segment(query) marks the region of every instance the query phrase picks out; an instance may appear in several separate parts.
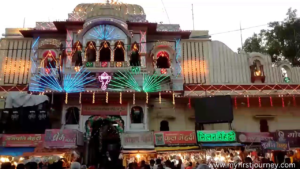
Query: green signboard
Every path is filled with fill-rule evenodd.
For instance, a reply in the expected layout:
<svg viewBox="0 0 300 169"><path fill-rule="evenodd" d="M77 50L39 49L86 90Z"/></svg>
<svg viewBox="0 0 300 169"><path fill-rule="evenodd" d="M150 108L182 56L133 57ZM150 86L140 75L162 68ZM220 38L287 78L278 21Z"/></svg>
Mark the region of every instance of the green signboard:
<svg viewBox="0 0 300 169"><path fill-rule="evenodd" d="M289 77L284 77L284 81L285 83L289 83L291 81Z"/></svg>
<svg viewBox="0 0 300 169"><path fill-rule="evenodd" d="M236 141L236 133L233 131L218 131L214 130L212 131L208 131L202 130L204 131L197 131L197 138L198 142L232 142Z"/></svg>
<svg viewBox="0 0 300 169"><path fill-rule="evenodd" d="M85 66L86 64L86 67L93 67L93 62L86 62Z"/></svg>

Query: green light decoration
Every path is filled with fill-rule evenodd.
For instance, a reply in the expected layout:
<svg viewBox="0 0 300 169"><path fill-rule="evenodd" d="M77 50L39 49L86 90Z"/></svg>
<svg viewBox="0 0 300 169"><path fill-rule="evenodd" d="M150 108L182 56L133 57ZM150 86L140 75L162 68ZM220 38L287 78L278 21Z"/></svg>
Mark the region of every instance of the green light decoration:
<svg viewBox="0 0 300 169"><path fill-rule="evenodd" d="M118 91L126 90L130 89L134 90L138 92L141 92L142 90L137 82L133 76L130 72L122 72L118 71L120 72L115 73L109 84L109 88L107 89Z"/></svg>
<svg viewBox="0 0 300 169"><path fill-rule="evenodd" d="M162 91L161 90L161 85L165 83L167 83L168 79L169 79L167 75L164 75L160 74L162 75L155 74L151 75L145 74L143 76L143 91L147 93L156 92Z"/></svg>
<svg viewBox="0 0 300 169"><path fill-rule="evenodd" d="M93 62L86 62L85 66L86 64L86 67L93 67Z"/></svg>
<svg viewBox="0 0 300 169"><path fill-rule="evenodd" d="M284 82L286 83L290 83L290 81L291 81L289 77L284 77Z"/></svg>
<svg viewBox="0 0 300 169"><path fill-rule="evenodd" d="M198 142L232 142L236 141L236 133L233 131L197 131L197 138Z"/></svg>
<svg viewBox="0 0 300 169"><path fill-rule="evenodd" d="M139 74L141 71L140 67L136 66L134 66L131 68L131 72L137 74Z"/></svg>

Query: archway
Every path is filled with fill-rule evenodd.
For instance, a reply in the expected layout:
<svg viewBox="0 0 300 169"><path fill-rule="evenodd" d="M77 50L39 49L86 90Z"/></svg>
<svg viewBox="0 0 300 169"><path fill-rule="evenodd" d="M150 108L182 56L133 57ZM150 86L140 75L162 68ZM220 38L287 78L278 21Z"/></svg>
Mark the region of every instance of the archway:
<svg viewBox="0 0 300 169"><path fill-rule="evenodd" d="M125 54L124 43L122 41L118 41L115 43L114 52L114 61L118 62L122 62L125 61Z"/></svg>
<svg viewBox="0 0 300 169"><path fill-rule="evenodd" d="M75 107L71 107L67 109L65 117L65 124L79 124L80 116L79 117L80 112L79 114L80 111L79 108Z"/></svg>
<svg viewBox="0 0 300 169"><path fill-rule="evenodd" d="M157 58L157 62L156 64L157 68L170 68L169 58L169 54L168 53L164 51L160 51L159 53L158 51Z"/></svg>
<svg viewBox="0 0 300 169"><path fill-rule="evenodd" d="M95 62L96 60L96 43L92 41L88 41L90 42L87 42L85 51L85 55L88 62Z"/></svg>
<svg viewBox="0 0 300 169"><path fill-rule="evenodd" d="M90 141L88 145L89 154L88 155L88 164L97 166L99 164L101 165L100 168L104 167L105 168L116 168L116 166L122 165L122 160L119 160L118 158L121 151L121 142L120 135L124 130L124 122L120 116L91 116L86 122L86 134ZM108 160L110 157L110 161Z"/></svg>
<svg viewBox="0 0 300 169"><path fill-rule="evenodd" d="M77 66L82 66L82 56L81 51L83 46L82 45L78 40L73 46L72 49L73 50L72 63L76 64L74 65Z"/></svg>
<svg viewBox="0 0 300 169"><path fill-rule="evenodd" d="M106 41L105 41L101 43L100 46L100 52L99 50L100 54L99 56L100 58L100 62L110 62L111 58L111 52L110 43Z"/></svg>
<svg viewBox="0 0 300 169"><path fill-rule="evenodd" d="M139 66L142 64L140 63L141 61L140 59L139 46L137 42L134 42L131 47L131 51L130 62L130 66Z"/></svg>
<svg viewBox="0 0 300 169"><path fill-rule="evenodd" d="M144 115L143 108L139 106L135 106L131 108L131 113L130 115L131 119L131 123L137 124L145 122L144 121Z"/></svg>
<svg viewBox="0 0 300 169"><path fill-rule="evenodd" d="M43 58L41 62L41 67L50 69L51 68L56 68L57 62L56 57L56 53L54 51L50 50L46 51L43 54Z"/></svg>

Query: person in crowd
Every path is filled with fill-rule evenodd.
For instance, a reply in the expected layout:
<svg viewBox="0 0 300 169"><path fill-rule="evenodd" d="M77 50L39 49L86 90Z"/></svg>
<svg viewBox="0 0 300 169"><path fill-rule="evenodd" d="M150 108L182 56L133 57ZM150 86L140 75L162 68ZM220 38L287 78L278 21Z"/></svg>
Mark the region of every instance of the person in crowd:
<svg viewBox="0 0 300 169"><path fill-rule="evenodd" d="M150 161L150 169L154 169L155 162L152 158Z"/></svg>
<svg viewBox="0 0 300 169"><path fill-rule="evenodd" d="M12 166L10 162L6 162L1 164L1 169L11 169L11 165Z"/></svg>
<svg viewBox="0 0 300 169"><path fill-rule="evenodd" d="M144 169L146 165L146 163L143 159L140 164L140 169Z"/></svg>
<svg viewBox="0 0 300 169"><path fill-rule="evenodd" d="M158 164L160 165L157 165L157 169L164 169L163 165L162 164Z"/></svg>
<svg viewBox="0 0 300 169"><path fill-rule="evenodd" d="M23 164L18 164L17 167L17 169L25 169L25 165Z"/></svg>
<svg viewBox="0 0 300 169"><path fill-rule="evenodd" d="M242 161L244 163L247 156L247 152L246 152L244 147L241 147L240 149L240 153L239 154L240 158Z"/></svg>
<svg viewBox="0 0 300 169"><path fill-rule="evenodd" d="M72 162L71 165L70 169L81 169L81 166L79 162Z"/></svg>
<svg viewBox="0 0 300 169"><path fill-rule="evenodd" d="M171 161L169 160L168 159L165 163L165 169L172 169L171 166Z"/></svg>
<svg viewBox="0 0 300 169"><path fill-rule="evenodd" d="M192 162L189 162L187 167L184 169L193 169L192 166Z"/></svg>
<svg viewBox="0 0 300 169"><path fill-rule="evenodd" d="M179 156L177 157L178 163L176 166L176 169L184 169L185 167L183 163L181 158Z"/></svg>
<svg viewBox="0 0 300 169"><path fill-rule="evenodd" d="M158 165L162 164L161 163L161 159L156 159L156 162L153 169L158 169Z"/></svg>
<svg viewBox="0 0 300 169"><path fill-rule="evenodd" d="M210 169L210 168L206 163L205 165L205 161L203 159L196 169Z"/></svg>
<svg viewBox="0 0 300 169"><path fill-rule="evenodd" d="M41 161L38 165L38 169L43 169L43 163Z"/></svg>
<svg viewBox="0 0 300 169"><path fill-rule="evenodd" d="M146 165L144 169L151 169L150 166L151 165Z"/></svg>

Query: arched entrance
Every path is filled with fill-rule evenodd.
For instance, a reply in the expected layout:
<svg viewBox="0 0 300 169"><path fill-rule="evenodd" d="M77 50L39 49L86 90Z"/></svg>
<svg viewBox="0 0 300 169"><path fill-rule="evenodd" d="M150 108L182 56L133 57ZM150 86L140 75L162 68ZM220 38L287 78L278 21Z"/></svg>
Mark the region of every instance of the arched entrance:
<svg viewBox="0 0 300 169"><path fill-rule="evenodd" d="M120 116L91 116L86 122L85 126L86 130L86 135L90 143L87 145L88 151L88 164L97 166L100 165L100 168L116 168L120 165L122 165L122 160L119 159L119 155L121 151L121 140L120 135L124 130L124 122Z"/></svg>

